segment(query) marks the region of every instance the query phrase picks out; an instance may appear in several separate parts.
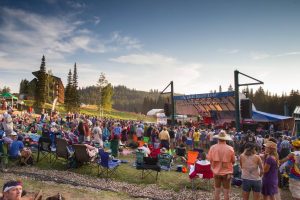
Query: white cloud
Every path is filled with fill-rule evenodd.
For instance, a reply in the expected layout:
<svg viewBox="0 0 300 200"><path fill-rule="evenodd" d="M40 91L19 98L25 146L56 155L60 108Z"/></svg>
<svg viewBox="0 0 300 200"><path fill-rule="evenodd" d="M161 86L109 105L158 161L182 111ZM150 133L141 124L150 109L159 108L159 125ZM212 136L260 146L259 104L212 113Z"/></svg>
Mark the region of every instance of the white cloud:
<svg viewBox="0 0 300 200"><path fill-rule="evenodd" d="M272 56L268 54L263 52L252 52L251 54L250 52L250 57L254 60L258 60L268 58Z"/></svg>
<svg viewBox="0 0 300 200"><path fill-rule="evenodd" d="M142 47L142 45L138 39L132 38L128 36L123 36L118 32L113 32L112 34L111 43L116 43L118 47L119 46L125 47L127 50L136 49L141 49Z"/></svg>
<svg viewBox="0 0 300 200"><path fill-rule="evenodd" d="M197 87L194 83L198 84L204 74L203 75L202 68L202 64L198 63L187 63L180 61L175 58L155 53L146 53L142 54L132 54L115 58L111 58L110 60L119 64L122 65L120 73L135 74L129 78L127 77L118 76L118 79L111 78L114 84L125 84L129 87L136 88L138 85L140 90L161 89L165 86L173 79L176 83L176 91L181 92L189 90Z"/></svg>
<svg viewBox="0 0 300 200"><path fill-rule="evenodd" d="M293 52L288 52L276 55L277 57L286 56L296 55L300 55L300 51L297 51Z"/></svg>
<svg viewBox="0 0 300 200"><path fill-rule="evenodd" d="M144 54L134 54L123 56L117 57L119 58L115 58L109 59L112 61L125 64L144 65L169 65L174 64L176 63L176 59L158 54L152 53L148 53Z"/></svg>
<svg viewBox="0 0 300 200"><path fill-rule="evenodd" d="M137 48L141 46L137 40L117 33L112 38L106 39L102 39L98 37L90 29L82 28L80 27L86 22L79 20L72 20L72 18L67 16L61 17L62 16L49 17L27 12L23 10L7 8L0 8L1 13L0 18L4 23L0 25L0 35L2 40L0 48L0 57L4 55L13 59L17 57L22 59L23 58L39 59L43 53L52 58L53 59L64 59L66 55L75 53L79 50L81 50L92 53L104 53L121 49L126 49Z"/></svg>
<svg viewBox="0 0 300 200"><path fill-rule="evenodd" d="M279 54L274 54L272 55L267 53L261 52L252 52L250 55L251 58L255 60L265 59L268 58L283 57L287 56L300 55L300 51L295 51L293 52L287 52Z"/></svg>
<svg viewBox="0 0 300 200"><path fill-rule="evenodd" d="M225 54L235 54L240 52L240 50L238 49L219 49L218 51Z"/></svg>
<svg viewBox="0 0 300 200"><path fill-rule="evenodd" d="M68 69L73 67L73 65L67 65L67 56L74 56L81 51L95 54L113 52L120 50L125 50L142 47L140 42L133 38L113 33L114 37L105 38L101 38L90 29L83 26L88 22L80 20L74 19L74 15L58 16L53 16L49 17L18 9L4 7L0 9L0 19L2 22L0 26L0 73L9 73L14 79L4 77L6 84L18 87L19 81L23 78L32 79L31 71L39 69L41 56L45 54L46 58L46 62L51 61L50 65L46 64L49 70L54 65L53 74L57 71L62 73L58 75L61 77L68 73ZM91 82L88 78L82 81ZM18 88L11 88L15 91L18 91ZM61 65L64 68L56 68ZM15 72L20 73L17 76ZM101 20L96 18L94 20Z"/></svg>
<svg viewBox="0 0 300 200"><path fill-rule="evenodd" d="M101 21L100 17L96 16L94 16L94 24L97 25L101 22Z"/></svg>
<svg viewBox="0 0 300 200"><path fill-rule="evenodd" d="M85 8L86 6L86 4L85 3L81 3L73 1L67 1L67 4L71 7L76 9Z"/></svg>

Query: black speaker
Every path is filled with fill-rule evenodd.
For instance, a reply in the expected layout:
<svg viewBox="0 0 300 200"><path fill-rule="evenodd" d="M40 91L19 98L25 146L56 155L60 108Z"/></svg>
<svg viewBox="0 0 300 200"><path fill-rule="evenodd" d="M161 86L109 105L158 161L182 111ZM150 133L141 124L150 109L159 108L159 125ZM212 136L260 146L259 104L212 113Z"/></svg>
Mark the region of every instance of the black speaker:
<svg viewBox="0 0 300 200"><path fill-rule="evenodd" d="M166 116L170 116L171 115L170 104L169 103L165 103L164 106L164 112Z"/></svg>
<svg viewBox="0 0 300 200"><path fill-rule="evenodd" d="M210 112L211 117L213 120L217 120L218 119L217 112L218 111L212 110Z"/></svg>
<svg viewBox="0 0 300 200"><path fill-rule="evenodd" d="M241 118L245 119L249 119L252 118L252 103L250 99L241 99Z"/></svg>

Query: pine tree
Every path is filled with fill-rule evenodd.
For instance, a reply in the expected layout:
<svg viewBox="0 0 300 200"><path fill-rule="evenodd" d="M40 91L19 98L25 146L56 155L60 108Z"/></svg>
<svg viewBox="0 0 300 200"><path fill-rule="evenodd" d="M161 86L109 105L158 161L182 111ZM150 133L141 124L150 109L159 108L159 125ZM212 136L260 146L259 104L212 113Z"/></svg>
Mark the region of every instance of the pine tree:
<svg viewBox="0 0 300 200"><path fill-rule="evenodd" d="M41 63L40 70L41 72L46 73L46 69L45 56L43 55Z"/></svg>
<svg viewBox="0 0 300 200"><path fill-rule="evenodd" d="M113 88L111 84L110 83L108 84L103 88L101 97L102 101L102 104L103 108L107 110L111 110L112 106L112 100L113 92Z"/></svg>
<svg viewBox="0 0 300 200"><path fill-rule="evenodd" d="M74 67L73 75L72 86L72 103L73 109L74 111L78 111L78 110L80 106L80 102L78 90L78 83L77 66L75 62Z"/></svg>
<svg viewBox="0 0 300 200"><path fill-rule="evenodd" d="M46 82L47 76L46 71L45 56L43 55L41 63L40 70L38 71L37 80L37 85L35 93L35 100L36 104L35 106L39 109L45 108L44 107L45 102L46 104Z"/></svg>
<svg viewBox="0 0 300 200"><path fill-rule="evenodd" d="M68 111L72 111L72 89L73 85L71 84L73 84L72 79L72 73L70 68L68 75L67 84L65 91L65 98L64 105L66 110Z"/></svg>
<svg viewBox="0 0 300 200"><path fill-rule="evenodd" d="M29 93L29 81L26 79L22 80L24 79L22 79L20 84L19 93L22 94L28 95Z"/></svg>
<svg viewBox="0 0 300 200"><path fill-rule="evenodd" d="M99 98L97 103L98 107L98 109L101 113L102 111L102 109L104 104L103 100L104 102L103 95L104 97L103 92L104 88L107 86L108 82L104 73L102 72L101 71L97 84L100 95L98 96L101 98Z"/></svg>

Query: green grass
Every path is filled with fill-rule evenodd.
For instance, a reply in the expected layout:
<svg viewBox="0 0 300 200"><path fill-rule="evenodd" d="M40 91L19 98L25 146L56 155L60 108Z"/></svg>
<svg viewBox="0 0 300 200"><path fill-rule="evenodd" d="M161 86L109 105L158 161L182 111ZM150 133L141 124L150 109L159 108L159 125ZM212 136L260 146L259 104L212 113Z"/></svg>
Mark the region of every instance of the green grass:
<svg viewBox="0 0 300 200"><path fill-rule="evenodd" d="M126 156L121 155L118 159L130 161L129 163L121 164L117 170L117 175L112 178L117 181L124 182L146 186L150 184L155 184L161 188L166 189L173 190L177 192L185 188L191 189L191 182L189 178L187 173L180 173L173 170L169 171L160 171L157 182L155 179L156 172L153 172L154 177L148 175L145 179L141 179L141 171L132 166L135 161L135 154L131 154ZM97 173L98 166L94 164L95 165L85 165L75 169L71 169L70 171L81 174L87 175L94 178L98 178ZM57 170L65 170L65 166L62 161L58 161L54 166L49 165L49 163L44 160L41 162L37 163L37 166L42 169L48 170L52 170L53 168ZM212 192L213 190L213 181L210 182L210 185L206 185L208 184L199 179L194 182L197 187L195 188ZM287 190L281 190L281 195L282 199L291 199L291 193ZM238 194L242 195L242 189L239 187L232 187L232 192ZM178 164L184 164L179 162L174 162L174 167Z"/></svg>
<svg viewBox="0 0 300 200"><path fill-rule="evenodd" d="M114 180L141 185L156 184L160 187L164 189L170 189L175 191L179 191L181 189L186 187L191 189L191 183L187 173L180 173L173 170L169 171L161 171L158 176L158 182L155 179L156 172L152 171L154 176L148 176L141 180L141 175L142 171L137 169L132 165L135 161L135 155L131 154L126 156L121 155L118 159L130 161L129 163L121 164L117 171L117 175L113 177ZM68 169L73 172L90 176L96 178L97 174L98 166L94 164L92 165L84 165L78 168L74 169ZM65 170L66 168L62 161L58 160L54 166L50 164L45 160L43 160L36 164L37 168L38 167L45 170L50 170L54 169L59 170ZM206 188L203 184L200 188Z"/></svg>
<svg viewBox="0 0 300 200"><path fill-rule="evenodd" d="M129 120L140 120L150 122L154 122L157 120L153 117L151 117L141 114L139 114L131 112L125 112L112 109L110 110L104 110L104 114L103 112L104 117L116 119ZM97 106L93 105L88 105L90 106L82 107L80 109L80 113L91 116L100 116L100 114L97 108ZM63 105L64 104L60 104L56 106L56 110L63 115L67 114L66 113L65 109ZM28 106L33 106L34 104L34 100L24 100L25 105ZM45 106L46 110L51 110L52 108L52 104L46 103Z"/></svg>

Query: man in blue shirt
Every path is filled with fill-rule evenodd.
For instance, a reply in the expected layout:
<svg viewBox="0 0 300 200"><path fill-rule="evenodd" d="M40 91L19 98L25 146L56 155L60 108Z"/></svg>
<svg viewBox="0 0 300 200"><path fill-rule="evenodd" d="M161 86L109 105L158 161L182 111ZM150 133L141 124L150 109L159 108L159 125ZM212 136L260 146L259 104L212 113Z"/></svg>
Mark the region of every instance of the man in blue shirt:
<svg viewBox="0 0 300 200"><path fill-rule="evenodd" d="M21 137L17 137L17 135L14 131L11 135L11 136L13 140L14 141L10 144L9 151L9 156L12 158L16 158L20 156L21 155L21 151L24 149L24 145L22 141L23 138Z"/></svg>

